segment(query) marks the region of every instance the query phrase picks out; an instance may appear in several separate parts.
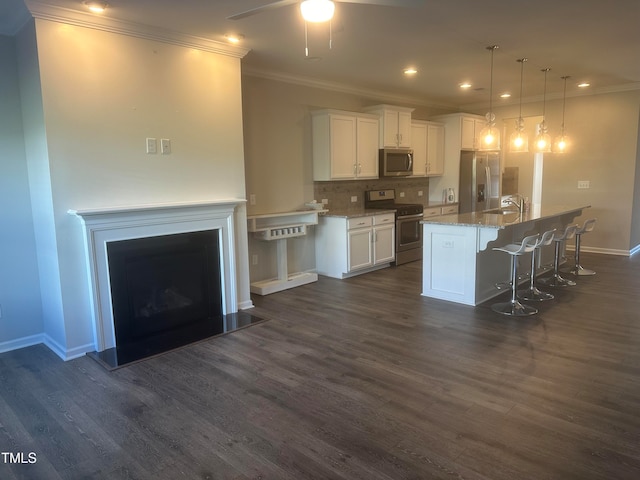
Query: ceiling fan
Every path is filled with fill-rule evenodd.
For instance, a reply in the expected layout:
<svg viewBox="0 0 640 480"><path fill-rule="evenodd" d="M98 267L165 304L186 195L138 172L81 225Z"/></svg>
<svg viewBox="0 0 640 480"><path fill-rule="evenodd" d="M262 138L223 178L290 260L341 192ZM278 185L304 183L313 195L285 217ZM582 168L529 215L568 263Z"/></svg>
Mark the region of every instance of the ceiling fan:
<svg viewBox="0 0 640 480"><path fill-rule="evenodd" d="M301 2L300 0L279 0L227 17L228 20L238 20L265 11L300 3L303 16L307 21L318 22L329 21L332 17L336 2L329 0L306 0ZM425 0L334 0L339 3L349 3L399 7L414 7L421 6ZM305 16L305 11L309 12L317 10L322 12L319 17L309 17Z"/></svg>

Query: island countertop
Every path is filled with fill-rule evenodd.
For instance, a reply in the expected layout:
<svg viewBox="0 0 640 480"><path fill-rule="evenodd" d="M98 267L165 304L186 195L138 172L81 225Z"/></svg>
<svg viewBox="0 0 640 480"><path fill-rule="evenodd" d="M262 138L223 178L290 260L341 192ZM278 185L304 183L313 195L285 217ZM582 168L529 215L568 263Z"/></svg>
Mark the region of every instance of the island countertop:
<svg viewBox="0 0 640 480"><path fill-rule="evenodd" d="M549 205L533 206L530 211L520 215L518 211L505 214L500 213L478 212L446 215L423 220L423 296L470 305L478 305L501 293L494 285L509 281L511 265L509 256L493 248L517 242L527 235L553 230L561 231L567 225L571 224L590 205ZM539 257L542 265L546 265L548 259L552 258L554 246L542 247Z"/></svg>
<svg viewBox="0 0 640 480"><path fill-rule="evenodd" d="M590 205L580 205L576 206L564 205L543 205L539 206L532 206L529 212L521 214L516 210L511 213L488 213L497 209L459 214L451 214L424 219L421 223L426 224L432 224L458 226L470 226L503 229L508 227L535 221L547 219L574 212L580 212L584 209L590 207Z"/></svg>

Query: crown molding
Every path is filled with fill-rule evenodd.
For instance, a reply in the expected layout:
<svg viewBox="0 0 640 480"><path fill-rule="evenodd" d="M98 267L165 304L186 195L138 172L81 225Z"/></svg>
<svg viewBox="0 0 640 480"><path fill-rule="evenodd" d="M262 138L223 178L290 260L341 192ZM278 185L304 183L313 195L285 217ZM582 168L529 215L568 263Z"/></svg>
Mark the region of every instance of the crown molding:
<svg viewBox="0 0 640 480"><path fill-rule="evenodd" d="M298 85L355 95L362 97L372 97L381 102L394 103L402 103L446 110L457 110L457 106L446 104L438 104L428 100L422 99L416 96L401 95L378 90L359 87L342 83L329 81L265 69L243 64L241 74L256 77Z"/></svg>
<svg viewBox="0 0 640 480"><path fill-rule="evenodd" d="M142 24L109 18L105 16L98 16L62 7L42 3L35 0L25 0L26 6L34 18L62 23L149 40L185 47L238 58L242 58L251 50L244 48L205 38L180 33L165 29Z"/></svg>
<svg viewBox="0 0 640 480"><path fill-rule="evenodd" d="M608 87L582 89L578 91L567 93L566 98L591 96L640 90L640 81ZM489 102L467 104L460 107L463 110L473 110L487 108ZM523 104L532 103L541 103L545 98L543 95L525 97L521 100ZM494 103L495 107L515 105L519 104L519 99L511 99ZM563 93L546 94L546 101L557 99L563 99Z"/></svg>

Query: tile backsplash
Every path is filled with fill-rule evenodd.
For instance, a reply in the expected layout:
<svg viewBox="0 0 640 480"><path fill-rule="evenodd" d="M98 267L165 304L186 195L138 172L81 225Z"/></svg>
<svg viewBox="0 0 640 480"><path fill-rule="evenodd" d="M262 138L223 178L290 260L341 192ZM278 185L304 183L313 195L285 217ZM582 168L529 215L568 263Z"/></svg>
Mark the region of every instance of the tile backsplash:
<svg viewBox="0 0 640 480"><path fill-rule="evenodd" d="M332 181L314 182L314 198L318 203L327 198L329 210L350 211L348 210L358 211L364 209L365 191L372 190L396 189L396 202L401 203L415 203L427 206L429 195L428 189L429 179L425 177L418 178L357 180L347 181ZM352 197L357 197L356 201L352 203ZM400 197L403 192L405 197Z"/></svg>

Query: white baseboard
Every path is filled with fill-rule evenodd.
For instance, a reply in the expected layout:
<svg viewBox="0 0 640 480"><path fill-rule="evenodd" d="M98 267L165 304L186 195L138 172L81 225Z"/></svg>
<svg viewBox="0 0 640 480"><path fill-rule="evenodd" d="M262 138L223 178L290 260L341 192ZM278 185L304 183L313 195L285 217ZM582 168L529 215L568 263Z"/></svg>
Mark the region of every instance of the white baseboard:
<svg viewBox="0 0 640 480"><path fill-rule="evenodd" d="M581 246L581 252L611 255L624 256L630 256L640 250L640 245L631 250L607 249L606 248L592 247ZM575 245L567 245L566 250L573 252L575 249Z"/></svg>
<svg viewBox="0 0 640 480"><path fill-rule="evenodd" d="M44 333L35 335L24 337L0 343L0 353L3 353L28 347L39 344L44 343Z"/></svg>
<svg viewBox="0 0 640 480"><path fill-rule="evenodd" d="M238 309L241 310L245 310L247 309L254 308L254 305L252 301L250 300L242 302L241 301L238 305Z"/></svg>
<svg viewBox="0 0 640 480"><path fill-rule="evenodd" d="M96 350L93 344L88 344L68 350L62 346L48 335L44 335L43 343L51 350L63 360L68 361L80 357L84 355L88 352Z"/></svg>

